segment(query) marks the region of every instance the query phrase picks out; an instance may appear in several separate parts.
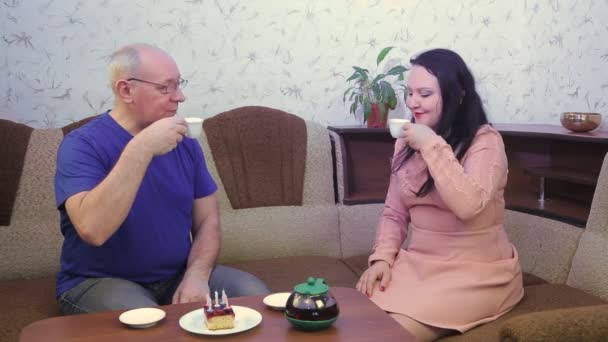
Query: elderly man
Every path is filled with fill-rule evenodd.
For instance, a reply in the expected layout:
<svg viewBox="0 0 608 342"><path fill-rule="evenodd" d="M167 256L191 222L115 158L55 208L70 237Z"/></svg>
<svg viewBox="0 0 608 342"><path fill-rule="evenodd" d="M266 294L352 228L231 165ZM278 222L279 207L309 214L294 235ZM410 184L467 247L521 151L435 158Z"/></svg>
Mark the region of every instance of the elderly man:
<svg viewBox="0 0 608 342"><path fill-rule="evenodd" d="M115 97L114 108L67 135L59 147L55 180L56 201L61 217L61 229L64 236L60 271L57 277L57 298L65 314L134 308L202 300L210 289L225 289L229 296L237 296L269 293L267 287L253 275L231 268L215 264L221 245L220 222L215 192L217 188L207 169L202 150L196 140L186 137L187 127L184 120L176 116L179 104L185 100L182 88L187 83L181 76L175 61L163 50L143 43L122 47L112 55L110 63L110 80Z"/></svg>

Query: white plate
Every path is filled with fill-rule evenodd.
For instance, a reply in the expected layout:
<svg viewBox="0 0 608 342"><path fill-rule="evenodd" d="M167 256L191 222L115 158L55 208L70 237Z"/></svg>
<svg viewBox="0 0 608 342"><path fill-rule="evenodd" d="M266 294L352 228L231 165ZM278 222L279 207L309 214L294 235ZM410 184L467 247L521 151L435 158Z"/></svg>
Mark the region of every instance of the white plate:
<svg viewBox="0 0 608 342"><path fill-rule="evenodd" d="M281 293L275 293L267 296L263 298L263 303L273 309L280 310L284 310L286 306L286 303L288 299L291 294L291 292L283 292Z"/></svg>
<svg viewBox="0 0 608 342"><path fill-rule="evenodd" d="M139 308L124 312L119 316L119 320L123 323L133 328L146 328L154 325L165 317L166 313L162 310L157 308Z"/></svg>
<svg viewBox="0 0 608 342"><path fill-rule="evenodd" d="M208 335L225 335L239 333L253 328L262 322L262 315L257 311L250 308L239 306L231 306L235 314L235 324L234 328L229 329L211 330L207 329L205 322L205 316L203 308L192 311L182 316L179 321L180 327L192 333Z"/></svg>

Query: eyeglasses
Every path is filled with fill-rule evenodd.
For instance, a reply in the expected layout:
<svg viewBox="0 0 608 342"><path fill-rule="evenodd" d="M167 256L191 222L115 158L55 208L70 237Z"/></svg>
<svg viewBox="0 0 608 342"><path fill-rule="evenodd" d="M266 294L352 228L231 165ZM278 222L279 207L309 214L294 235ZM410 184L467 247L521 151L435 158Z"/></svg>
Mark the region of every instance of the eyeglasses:
<svg viewBox="0 0 608 342"><path fill-rule="evenodd" d="M149 81L136 78L130 78L126 80L129 81L136 81L151 84L156 86L159 91L163 94L167 95L168 94L172 94L176 92L178 88L183 89L188 83L188 81L180 77L181 78L178 78L177 82L171 82L168 84L161 84Z"/></svg>

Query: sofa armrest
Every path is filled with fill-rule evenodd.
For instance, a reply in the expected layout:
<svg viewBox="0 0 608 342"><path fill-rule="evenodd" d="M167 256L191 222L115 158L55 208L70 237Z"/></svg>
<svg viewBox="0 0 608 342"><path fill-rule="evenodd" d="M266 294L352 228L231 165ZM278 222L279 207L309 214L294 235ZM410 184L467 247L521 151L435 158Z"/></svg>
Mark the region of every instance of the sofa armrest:
<svg viewBox="0 0 608 342"><path fill-rule="evenodd" d="M608 304L597 305L537 312L516 316L505 321L500 332L500 341L506 341L510 342L521 341L605 341L608 335Z"/></svg>

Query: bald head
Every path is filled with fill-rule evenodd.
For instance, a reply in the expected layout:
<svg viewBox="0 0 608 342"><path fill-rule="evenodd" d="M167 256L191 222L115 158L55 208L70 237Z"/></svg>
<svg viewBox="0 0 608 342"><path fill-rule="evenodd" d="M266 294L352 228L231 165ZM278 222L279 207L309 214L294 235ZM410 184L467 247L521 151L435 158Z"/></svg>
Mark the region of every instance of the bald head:
<svg viewBox="0 0 608 342"><path fill-rule="evenodd" d="M137 43L139 44L131 44L120 48L110 56L109 71L110 86L114 91L114 84L120 79L129 77L133 77L138 74L143 61L150 56L161 56L165 58L170 58L168 54L163 50L150 44Z"/></svg>

